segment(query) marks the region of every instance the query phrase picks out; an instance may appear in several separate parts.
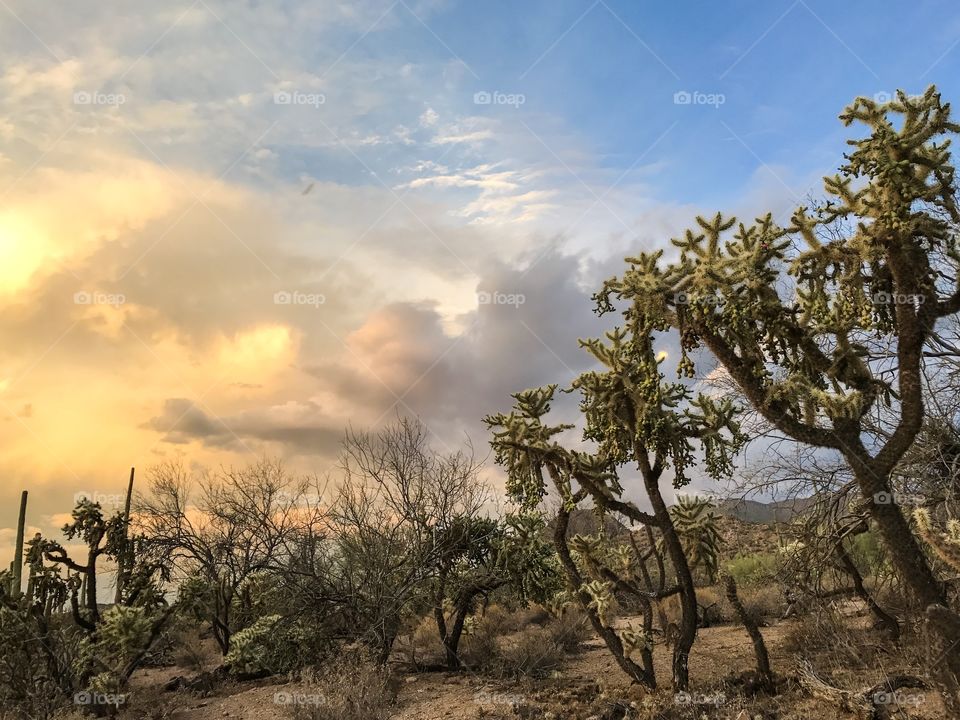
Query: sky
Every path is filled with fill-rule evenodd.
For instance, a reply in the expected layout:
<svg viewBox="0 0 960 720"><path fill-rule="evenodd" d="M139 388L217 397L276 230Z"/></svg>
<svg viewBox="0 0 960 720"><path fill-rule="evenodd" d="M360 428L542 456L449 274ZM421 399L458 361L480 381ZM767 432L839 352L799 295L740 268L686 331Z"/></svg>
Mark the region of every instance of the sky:
<svg viewBox="0 0 960 720"><path fill-rule="evenodd" d="M590 294L634 252L667 246L700 212L787 217L794 206L820 193L820 178L840 165L848 133L836 116L857 94L881 98L899 88L916 94L935 82L948 99L960 96L960 13L951 2L703 2L384 0L206 0L67 2L63 0L0 0L0 448L0 548L11 545L19 491L30 489L29 526L47 532L63 523L77 493L96 494L108 508L118 503L128 470L177 459L192 467L240 464L263 455L283 457L295 472L330 473L344 426L375 427L401 414L421 417L441 450L459 448L468 437L481 457L488 451L482 416L509 408L511 391L571 379L590 365L575 340L601 334L610 323L593 315Z"/></svg>

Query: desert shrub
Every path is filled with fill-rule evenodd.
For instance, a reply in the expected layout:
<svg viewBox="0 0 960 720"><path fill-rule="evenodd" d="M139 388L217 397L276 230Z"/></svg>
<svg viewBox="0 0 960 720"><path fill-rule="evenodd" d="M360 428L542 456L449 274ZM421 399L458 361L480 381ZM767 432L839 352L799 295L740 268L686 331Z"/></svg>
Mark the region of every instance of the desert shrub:
<svg viewBox="0 0 960 720"><path fill-rule="evenodd" d="M516 677L546 677L559 668L564 656L563 649L552 639L549 631L542 628L528 628L515 636L501 648L501 666L506 674Z"/></svg>
<svg viewBox="0 0 960 720"><path fill-rule="evenodd" d="M739 587L747 587L765 584L769 582L774 578L777 568L777 555L769 553L756 553L747 555L740 555L727 562L726 570L734 579Z"/></svg>
<svg viewBox="0 0 960 720"><path fill-rule="evenodd" d="M421 662L428 658L435 660L443 656L444 649L438 634L438 630L435 618L431 614L421 618L413 629L409 637L411 660L414 664Z"/></svg>
<svg viewBox="0 0 960 720"><path fill-rule="evenodd" d="M464 635L459 646L458 654L464 665L475 670L486 670L496 667L500 659L500 649L497 639L505 634L504 615L488 613L487 617L478 619L472 626L469 633Z"/></svg>
<svg viewBox="0 0 960 720"><path fill-rule="evenodd" d="M199 637L199 627L178 626L169 636L170 649L168 654L173 665L199 673L221 664L222 660L219 650L212 645L212 640L204 640Z"/></svg>
<svg viewBox="0 0 960 720"><path fill-rule="evenodd" d="M724 594L715 586L707 586L696 588L696 597L699 609L701 623L705 626L710 626L718 623L729 622L731 618ZM680 611L677 607L677 617Z"/></svg>
<svg viewBox="0 0 960 720"><path fill-rule="evenodd" d="M771 585L749 588L740 593L740 598L748 614L759 624L771 619L782 617L786 609L785 601L778 587ZM725 611L723 612L733 618L734 614L728 603L724 598Z"/></svg>
<svg viewBox="0 0 960 720"><path fill-rule="evenodd" d="M296 720L386 720L392 716L398 688L396 680L387 669L358 654L350 653L320 667L317 671L304 676L306 687L301 691L277 692L273 702L289 706L290 716Z"/></svg>
<svg viewBox="0 0 960 720"><path fill-rule="evenodd" d="M57 710L70 704L71 696L79 681L76 671L83 653L83 633L71 623L62 622L62 617L53 616L48 620L45 631L40 629L25 607L0 606L0 718L34 718L44 720L53 716ZM0 574L0 582L10 582Z"/></svg>
<svg viewBox="0 0 960 720"><path fill-rule="evenodd" d="M859 644L855 641L846 621L838 610L832 605L827 604L806 615L799 617L783 635L783 646L786 651L806 656L826 650L838 656L846 656L846 660L858 665L862 654L856 649Z"/></svg>
<svg viewBox="0 0 960 720"><path fill-rule="evenodd" d="M571 607L566 609L560 616L552 619L546 626L547 633L551 640L566 653L573 653L579 650L583 642L592 637L593 633L589 619L583 610Z"/></svg>
<svg viewBox="0 0 960 720"><path fill-rule="evenodd" d="M499 604L493 604L486 608L478 617L483 621L489 623L498 628L504 629L506 633L506 627L509 622L513 611Z"/></svg>
<svg viewBox="0 0 960 720"><path fill-rule="evenodd" d="M546 609L538 605L533 606L521 609L514 613L516 630L523 630L528 627L533 626L544 627L551 619L551 615Z"/></svg>
<svg viewBox="0 0 960 720"><path fill-rule="evenodd" d="M850 542L849 553L857 566L862 569L866 575L877 575L885 569L887 564L885 552L876 533L872 530L853 536Z"/></svg>

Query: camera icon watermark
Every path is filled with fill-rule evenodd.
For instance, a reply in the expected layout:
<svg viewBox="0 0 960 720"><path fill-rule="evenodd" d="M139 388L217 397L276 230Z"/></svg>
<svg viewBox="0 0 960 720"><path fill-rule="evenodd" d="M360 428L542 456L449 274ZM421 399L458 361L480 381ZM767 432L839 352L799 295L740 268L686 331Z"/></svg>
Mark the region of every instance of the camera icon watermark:
<svg viewBox="0 0 960 720"><path fill-rule="evenodd" d="M504 105L518 108L526 102L526 98L524 94L518 93L506 93L498 91L479 91L474 94L473 99L475 105Z"/></svg>
<svg viewBox="0 0 960 720"><path fill-rule="evenodd" d="M308 293L297 291L279 291L273 294L273 301L275 305L306 306L318 307L326 303L326 299L323 294L315 293Z"/></svg>
<svg viewBox="0 0 960 720"><path fill-rule="evenodd" d="M126 96L121 93L105 93L97 91L81 91L74 92L73 97L73 104L77 105L92 106L106 106L119 107L126 103Z"/></svg>
<svg viewBox="0 0 960 720"><path fill-rule="evenodd" d="M106 293L95 291L78 291L73 296L73 302L77 305L104 305L114 307L118 307L126 303L126 298L124 294Z"/></svg>
<svg viewBox="0 0 960 720"><path fill-rule="evenodd" d="M273 99L275 105L294 106L310 106L317 108L326 103L326 96L322 93L295 91L278 91L274 93Z"/></svg>
<svg viewBox="0 0 960 720"><path fill-rule="evenodd" d="M726 102L725 94L721 93L707 93L699 91L693 91L681 90L674 93L672 102L676 105L704 105L718 108Z"/></svg>
<svg viewBox="0 0 960 720"><path fill-rule="evenodd" d="M490 292L482 291L477 293L477 301L479 305L507 305L515 307L525 304L525 295L518 293Z"/></svg>
<svg viewBox="0 0 960 720"><path fill-rule="evenodd" d="M715 306L719 305L723 303L723 299L718 293L688 293L683 291L671 294L670 299L674 305L692 305Z"/></svg>

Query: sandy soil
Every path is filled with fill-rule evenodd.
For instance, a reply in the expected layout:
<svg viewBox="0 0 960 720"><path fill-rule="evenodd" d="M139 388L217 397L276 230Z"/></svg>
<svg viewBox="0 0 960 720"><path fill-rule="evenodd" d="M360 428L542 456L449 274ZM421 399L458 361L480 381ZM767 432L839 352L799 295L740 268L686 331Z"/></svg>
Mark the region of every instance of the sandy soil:
<svg viewBox="0 0 960 720"><path fill-rule="evenodd" d="M783 678L783 692L778 698L753 698L745 701L729 683L731 678L753 668L752 648L742 627L720 626L701 630L690 661L691 701L708 701L701 705L677 708L677 699L668 687L652 692L631 685L598 639L588 642L580 653L569 657L562 676L538 681L499 681L471 673L401 673L398 703L394 717L398 720L430 720L528 717L549 719L566 717L601 720L600 711L614 701L634 704L641 717L763 719L852 718L856 717L807 694L795 683L796 661L784 648L784 637L795 621L781 621L764 629L774 671ZM268 681L223 683L208 697L188 691L163 692L162 687L171 678L189 673L176 667L139 671L132 684L130 702L121 717L149 720L211 720L219 717L240 720L290 720L288 709L274 701L277 693L310 692L306 686ZM927 691L923 703L892 717L942 720L946 717L934 692ZM670 649L659 644L654 655L659 680L669 684ZM859 678L852 672L849 686L868 685L874 678Z"/></svg>

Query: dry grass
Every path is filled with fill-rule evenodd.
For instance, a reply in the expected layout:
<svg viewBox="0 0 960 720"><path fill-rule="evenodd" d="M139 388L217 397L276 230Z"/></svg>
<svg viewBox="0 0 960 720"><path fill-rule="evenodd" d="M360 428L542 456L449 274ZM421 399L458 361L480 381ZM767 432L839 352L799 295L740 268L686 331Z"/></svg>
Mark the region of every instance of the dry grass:
<svg viewBox="0 0 960 720"><path fill-rule="evenodd" d="M306 679L306 689L299 691L280 691L273 696L276 703L288 705L290 716L296 720L387 720L392 717L399 684L386 668L380 667L358 655L348 655L337 658Z"/></svg>
<svg viewBox="0 0 960 720"><path fill-rule="evenodd" d="M498 616L488 617L479 620L475 625L471 633L462 637L458 654L462 662L468 667L474 670L489 670L495 668L499 662L500 648L496 639L505 633L504 627Z"/></svg>
<svg viewBox="0 0 960 720"><path fill-rule="evenodd" d="M593 629L585 612L579 608L572 607L565 610L560 617L554 618L547 624L546 629L551 640L566 653L570 654L578 651L584 642L593 636Z"/></svg>
<svg viewBox="0 0 960 720"><path fill-rule="evenodd" d="M782 617L786 609L786 604L779 588L769 585L759 587L749 588L739 592L740 598L748 614L760 624ZM728 615L733 622L735 613L734 613L728 602L724 597L724 614Z"/></svg>
<svg viewBox="0 0 960 720"><path fill-rule="evenodd" d="M560 667L565 655L563 649L553 640L549 631L542 628L528 628L517 635L508 642L503 643L500 652L501 656L500 663L505 674L515 677L528 677L541 678L549 675Z"/></svg>

